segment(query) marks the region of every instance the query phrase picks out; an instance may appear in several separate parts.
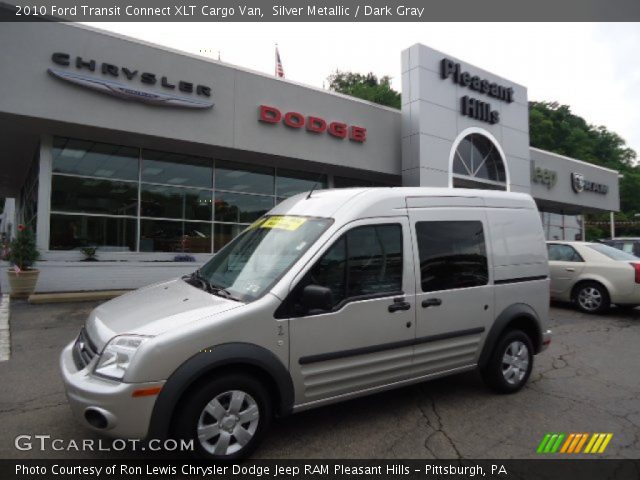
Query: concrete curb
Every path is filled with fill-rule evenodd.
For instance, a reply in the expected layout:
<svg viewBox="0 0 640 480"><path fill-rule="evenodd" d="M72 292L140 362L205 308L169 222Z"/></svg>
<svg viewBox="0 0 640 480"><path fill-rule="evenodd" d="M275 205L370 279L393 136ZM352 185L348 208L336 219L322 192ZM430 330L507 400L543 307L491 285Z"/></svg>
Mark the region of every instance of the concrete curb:
<svg viewBox="0 0 640 480"><path fill-rule="evenodd" d="M51 293L32 294L27 301L32 304L57 303L93 301L106 301L129 292L131 290L106 290L104 291L69 292Z"/></svg>
<svg viewBox="0 0 640 480"><path fill-rule="evenodd" d="M7 361L10 357L10 327L9 323L10 305L10 298L8 294L0 294L0 361Z"/></svg>

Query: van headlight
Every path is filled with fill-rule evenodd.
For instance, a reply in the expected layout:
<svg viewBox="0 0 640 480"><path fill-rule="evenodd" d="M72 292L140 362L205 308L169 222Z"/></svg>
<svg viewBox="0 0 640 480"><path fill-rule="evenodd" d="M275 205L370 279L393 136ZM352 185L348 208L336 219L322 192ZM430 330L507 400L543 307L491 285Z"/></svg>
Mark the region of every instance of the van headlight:
<svg viewBox="0 0 640 480"><path fill-rule="evenodd" d="M111 339L104 348L94 370L95 374L116 380L122 380L138 348L151 337L132 335L121 335Z"/></svg>

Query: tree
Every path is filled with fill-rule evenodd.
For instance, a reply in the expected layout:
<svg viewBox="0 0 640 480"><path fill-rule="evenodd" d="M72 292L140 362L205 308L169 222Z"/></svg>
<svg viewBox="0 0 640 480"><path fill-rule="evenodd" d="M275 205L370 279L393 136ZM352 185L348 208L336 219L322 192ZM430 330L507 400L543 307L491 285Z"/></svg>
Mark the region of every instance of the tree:
<svg viewBox="0 0 640 480"><path fill-rule="evenodd" d="M637 156L635 151L628 147L625 142L619 135L603 126L595 126L590 124L583 118L572 113L568 105L560 105L556 102L529 102L530 144L535 147L582 160L591 163L619 171L623 176L620 182L621 213L617 216L619 221L628 221L628 225L619 230L619 234L633 235L640 234L640 225L634 225L634 214L640 213L640 168L636 163ZM602 236L601 229L594 226L587 229L587 238L594 238ZM588 215L588 221L608 221L608 214Z"/></svg>
<svg viewBox="0 0 640 480"><path fill-rule="evenodd" d="M329 85L330 90L359 98L383 105L399 109L401 105L401 98L400 93L393 89L390 84L391 77L387 76L379 78L371 72L365 75L357 73L337 71L328 77Z"/></svg>

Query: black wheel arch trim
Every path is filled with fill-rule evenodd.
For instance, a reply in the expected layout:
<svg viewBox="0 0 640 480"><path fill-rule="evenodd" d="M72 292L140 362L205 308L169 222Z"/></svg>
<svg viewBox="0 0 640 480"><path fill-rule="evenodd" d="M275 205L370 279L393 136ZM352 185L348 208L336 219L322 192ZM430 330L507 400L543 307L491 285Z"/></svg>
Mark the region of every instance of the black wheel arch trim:
<svg viewBox="0 0 640 480"><path fill-rule="evenodd" d="M499 339L503 333L513 321L520 319L525 319L535 326L537 333L537 338L532 338L531 341L534 347L535 355L541 351L542 334L543 334L540 320L534 309L531 306L521 303L511 305L502 311L496 318L486 337L484 345L477 364L482 368L486 366Z"/></svg>
<svg viewBox="0 0 640 480"><path fill-rule="evenodd" d="M260 369L264 371L270 376L278 390L279 402L273 406L278 416L286 416L292 412L294 401L294 391L293 382L287 368L278 357L264 347L248 343L227 343L204 349L190 358L177 368L166 381L155 402L150 421L147 439L166 438L170 435L170 425L175 409L183 394L197 381L209 372L224 366L243 365Z"/></svg>

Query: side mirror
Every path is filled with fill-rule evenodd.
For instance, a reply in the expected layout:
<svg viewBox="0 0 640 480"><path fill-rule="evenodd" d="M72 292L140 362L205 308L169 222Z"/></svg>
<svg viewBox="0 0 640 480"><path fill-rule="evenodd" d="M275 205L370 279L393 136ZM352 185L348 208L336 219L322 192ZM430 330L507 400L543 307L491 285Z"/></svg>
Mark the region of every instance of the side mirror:
<svg viewBox="0 0 640 480"><path fill-rule="evenodd" d="M333 306L333 298L331 290L325 286L313 285L308 285L303 289L301 297L301 304L308 313L320 311L330 311Z"/></svg>

